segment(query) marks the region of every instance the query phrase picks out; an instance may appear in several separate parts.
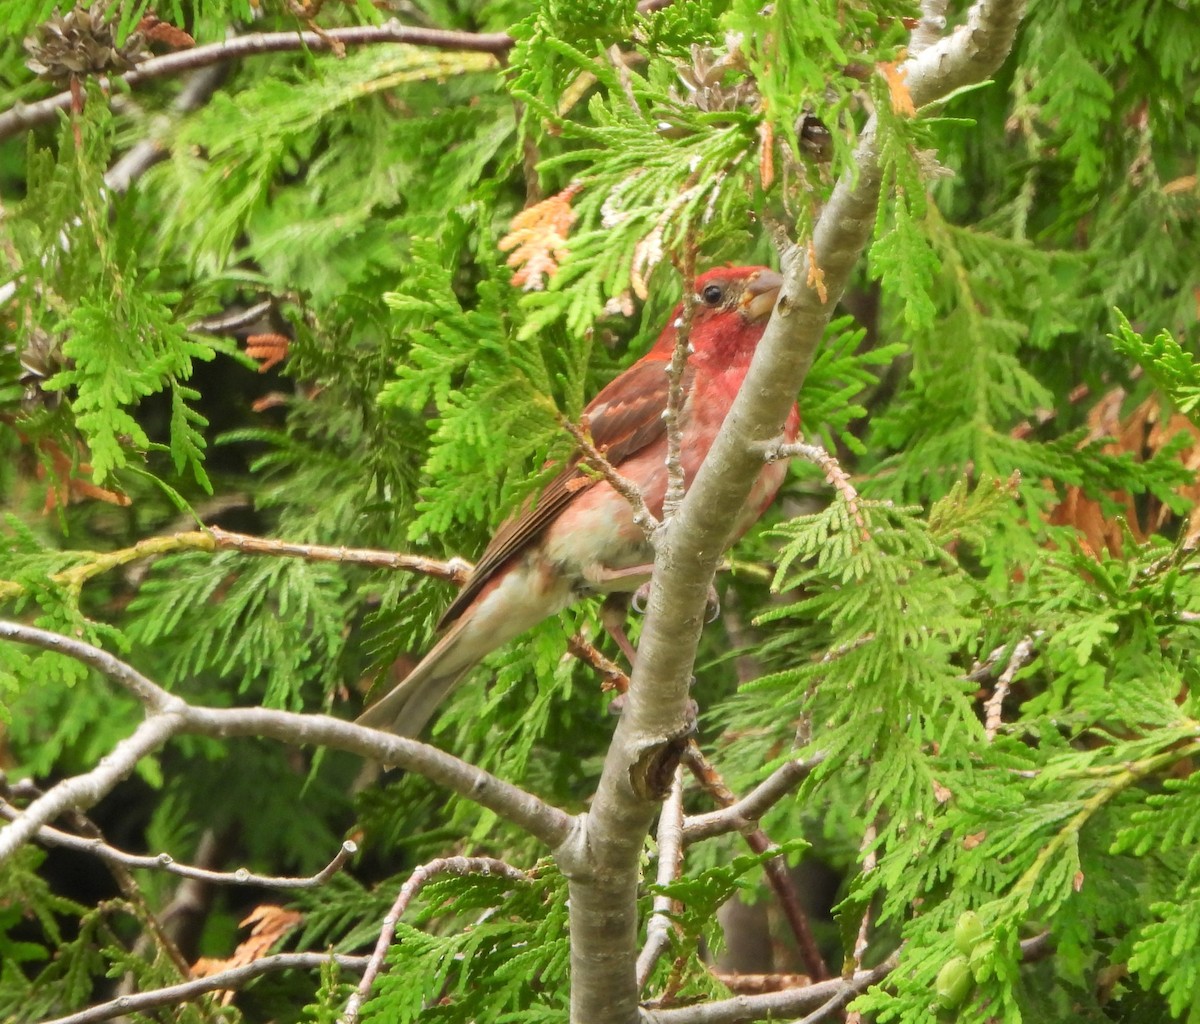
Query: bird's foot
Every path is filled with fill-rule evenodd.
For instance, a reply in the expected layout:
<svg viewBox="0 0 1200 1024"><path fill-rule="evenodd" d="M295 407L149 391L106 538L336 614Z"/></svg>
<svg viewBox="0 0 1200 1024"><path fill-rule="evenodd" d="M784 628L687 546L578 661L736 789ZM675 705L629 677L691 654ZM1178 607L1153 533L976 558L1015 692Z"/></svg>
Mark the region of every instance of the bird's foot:
<svg viewBox="0 0 1200 1024"><path fill-rule="evenodd" d="M708 590L706 598L706 614L705 623L712 623L719 617L721 610L720 599L714 584L710 584Z"/></svg>
<svg viewBox="0 0 1200 1024"><path fill-rule="evenodd" d="M612 637L632 668L636 660L636 652L625 631L624 624L626 617L626 609L623 595L613 593L601 604L600 615L601 623L606 632Z"/></svg>

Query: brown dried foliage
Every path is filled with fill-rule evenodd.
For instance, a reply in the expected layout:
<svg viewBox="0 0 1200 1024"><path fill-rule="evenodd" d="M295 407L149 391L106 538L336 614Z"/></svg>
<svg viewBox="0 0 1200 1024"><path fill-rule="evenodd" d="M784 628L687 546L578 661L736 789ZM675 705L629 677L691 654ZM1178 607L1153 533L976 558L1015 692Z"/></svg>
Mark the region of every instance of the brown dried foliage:
<svg viewBox="0 0 1200 1024"><path fill-rule="evenodd" d="M1111 437L1104 451L1113 454L1130 453L1143 462L1152 457L1182 432L1194 440L1178 454L1179 459L1193 474L1192 482L1178 488L1177 492L1192 504L1183 526L1185 546L1194 547L1200 539L1200 430L1181 414L1165 410L1159 396L1151 395L1122 417L1121 408L1127 392L1118 388L1106 393L1088 414L1089 440ZM1106 548L1113 556L1120 556L1124 534L1121 521L1106 516L1100 502L1086 495L1080 486L1072 486L1050 516L1051 524L1073 526L1080 534L1083 548L1093 555ZM1135 540L1142 542L1152 534L1172 524L1177 517L1169 506L1152 497L1136 503L1131 495L1119 491L1110 497L1124 506L1123 523Z"/></svg>
<svg viewBox="0 0 1200 1024"><path fill-rule="evenodd" d="M560 192L524 210L513 218L510 232L499 241L499 249L504 252L511 252L506 262L508 266L518 268L512 279L513 284L527 291L538 291L545 287L546 280L557 272L560 263L567 256L567 237L577 215L570 204L582 186L578 183L573 183Z"/></svg>
<svg viewBox="0 0 1200 1024"><path fill-rule="evenodd" d="M192 966L193 977L206 977L247 965L268 955L277 942L301 922L302 914L269 903L257 907L240 923L240 927L252 926L249 936L238 945L232 956L226 959L200 958ZM221 1006L229 1005L236 993L227 990L222 993Z"/></svg>

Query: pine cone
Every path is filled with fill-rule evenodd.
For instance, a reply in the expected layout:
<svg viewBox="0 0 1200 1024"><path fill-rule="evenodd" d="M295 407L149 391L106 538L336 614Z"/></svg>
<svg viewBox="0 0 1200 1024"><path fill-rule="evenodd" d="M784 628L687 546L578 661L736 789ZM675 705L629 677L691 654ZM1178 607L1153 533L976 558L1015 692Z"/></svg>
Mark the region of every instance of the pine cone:
<svg viewBox="0 0 1200 1024"><path fill-rule="evenodd" d="M26 337L24 347L17 350L21 368L18 380L23 387L22 406L27 412L40 408L56 408L63 398L61 392L44 390L45 382L63 368L65 361L61 347L62 338L52 336L35 324ZM6 347L6 351L12 351L12 347Z"/></svg>
<svg viewBox="0 0 1200 1024"><path fill-rule="evenodd" d="M683 102L689 102L705 112L719 112L754 106L759 99L756 85L746 74L746 69L735 39L729 39L724 52L693 45L691 66L679 66L678 76L686 91L686 97L677 97Z"/></svg>
<svg viewBox="0 0 1200 1024"><path fill-rule="evenodd" d="M130 70L136 62L144 57L144 41L139 33L131 33L123 47L117 47L113 23L104 19L102 6L98 3L88 8L79 6L64 16L56 13L48 22L38 28L36 36L27 38L23 43L30 57L26 65L41 78L62 86L68 85L71 80L93 75Z"/></svg>

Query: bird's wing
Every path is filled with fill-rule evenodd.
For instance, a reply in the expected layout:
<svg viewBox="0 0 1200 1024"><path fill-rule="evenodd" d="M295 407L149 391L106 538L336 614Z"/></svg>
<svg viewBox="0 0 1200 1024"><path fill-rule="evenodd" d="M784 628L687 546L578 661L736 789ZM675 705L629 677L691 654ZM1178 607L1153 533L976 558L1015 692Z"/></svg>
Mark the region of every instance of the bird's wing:
<svg viewBox="0 0 1200 1024"><path fill-rule="evenodd" d="M665 424L662 415L667 406L668 384L667 363L659 359L643 359L632 366L603 389L587 407L585 413L593 443L617 469L622 462L665 434ZM498 569L537 538L563 511L574 495L594 484L597 478L579 468L577 454L568 466L555 476L535 500L500 526L465 584L439 621L438 627L443 628L459 617Z"/></svg>

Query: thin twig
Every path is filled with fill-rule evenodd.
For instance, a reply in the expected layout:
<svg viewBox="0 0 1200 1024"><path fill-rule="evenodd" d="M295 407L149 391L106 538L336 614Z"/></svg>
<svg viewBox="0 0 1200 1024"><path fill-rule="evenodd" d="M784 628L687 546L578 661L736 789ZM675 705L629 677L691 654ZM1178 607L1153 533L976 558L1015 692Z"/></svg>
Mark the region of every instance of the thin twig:
<svg viewBox="0 0 1200 1024"><path fill-rule="evenodd" d="M807 975L792 973L746 973L709 969L713 976L732 992L742 994L760 994L800 988L811 984L811 980Z"/></svg>
<svg viewBox="0 0 1200 1024"><path fill-rule="evenodd" d="M220 973L142 993L125 995L79 1012L50 1020L44 1024L90 1024L136 1013L143 1013L154 1008L187 1002L212 991L240 989L254 979L268 973L289 970L309 970L319 968L331 962L348 971L357 972L365 969L369 957L319 953L287 953L268 956Z"/></svg>
<svg viewBox="0 0 1200 1024"><path fill-rule="evenodd" d="M611 65L616 72L623 92L635 116L642 117L642 112L634 92L628 63L625 56L618 45L614 43L605 52Z"/></svg>
<svg viewBox="0 0 1200 1024"><path fill-rule="evenodd" d="M687 1006L660 1009L644 1008L641 1014L642 1024L740 1024L751 1021L795 1018L797 1014L810 1013L793 1024L817 1024L845 1006L851 999L884 980L897 966L899 955L897 950L871 970L857 972L852 979L833 979L802 987L751 995L739 995L729 999ZM1020 962L1031 963L1044 959L1054 952L1048 931L1020 942Z"/></svg>
<svg viewBox="0 0 1200 1024"><path fill-rule="evenodd" d="M864 972L865 976L859 980L860 976L856 974L852 979L843 982L843 987L818 1008L799 1020L796 1024L818 1024L837 1015L856 997L895 968L897 959L893 956L872 971Z"/></svg>
<svg viewBox="0 0 1200 1024"><path fill-rule="evenodd" d="M763 862L764 873L772 889L795 940L806 970L817 980L829 979L830 973L821 955L799 897L787 872L786 863L778 854L782 852L760 827L742 831L743 837L753 852L760 855L775 850L777 854ZM683 759L705 790L725 809L739 802L715 768L692 739L685 751Z"/></svg>
<svg viewBox="0 0 1200 1024"><path fill-rule="evenodd" d="M49 579L55 584L77 592L89 580L108 571L144 559L188 551L236 550L243 553L296 558L317 562L333 562L417 573L461 585L469 575L472 567L468 561L458 558L441 561L421 556L375 549L365 549L304 544L226 531L216 527L147 538L129 547L106 552L72 552L73 556L87 559L53 574ZM24 585L14 581L0 581L0 602L21 596L25 591Z"/></svg>
<svg viewBox="0 0 1200 1024"><path fill-rule="evenodd" d="M993 693L984 704L985 712L985 734L988 742L994 740L1002 725L1003 703L1008 693L1016 673L1031 660L1034 654L1034 638L1027 635L1015 645L1006 667L997 680Z"/></svg>
<svg viewBox="0 0 1200 1024"><path fill-rule="evenodd" d="M666 371L668 375L668 401L664 417L666 428L667 452L666 463L668 479L663 505L663 520L673 516L685 495L685 477L681 459L682 441L682 427L680 416L685 401L684 380L689 355L692 350L690 336L696 310L696 298L694 286L696 247L690 233L684 245L679 269L684 283L683 290L682 314L675 322L676 335L672 356Z"/></svg>
<svg viewBox="0 0 1200 1024"><path fill-rule="evenodd" d="M120 78L129 89L152 80L262 54L295 51L344 53L345 46L401 44L445 50L490 53L502 62L516 41L505 32L475 33L403 25L395 18L380 26L355 26L316 31L265 33L246 35L145 60ZM73 94L68 90L30 104L18 103L0 115L0 142L24 129L51 121L59 110L69 109ZM641 0L638 6L639 13L647 14L669 5L670 0ZM104 75L97 80L104 93L111 93L112 79Z"/></svg>
<svg viewBox="0 0 1200 1024"><path fill-rule="evenodd" d="M190 331L213 334L229 334L248 327L269 313L275 302L269 298L260 301L247 308L229 311L200 320L189 327Z"/></svg>
<svg viewBox="0 0 1200 1024"><path fill-rule="evenodd" d="M339 1020L339 1024L355 1024L361 1010L381 969L388 949L392 943L398 923L412 900L427 882L441 874L467 875L471 874L500 875L516 882L527 882L531 879L528 873L495 858L458 856L437 859L416 868L402 886L392 906L383 921L379 937L366 965L358 988L351 996Z"/></svg>
<svg viewBox="0 0 1200 1024"><path fill-rule="evenodd" d="M179 710L185 705L182 699L173 695L115 656L89 643L36 627L9 621L0 621L0 639L7 639L66 655L95 669L128 691L149 710L160 712Z"/></svg>
<svg viewBox="0 0 1200 1024"><path fill-rule="evenodd" d="M658 863L655 882L662 888L679 879L683 857L683 796L682 767L676 767L670 792L661 810L657 835ZM651 915L647 924L646 941L638 957L636 967L637 984L640 991L644 988L655 965L670 943L673 916L678 910L677 902L669 896L659 893L654 896Z"/></svg>
<svg viewBox="0 0 1200 1024"><path fill-rule="evenodd" d="M174 938L166 929L166 913L156 913L127 865L109 860L106 865L131 910L145 926L146 930L139 941L166 955L183 977L189 977L189 963ZM44 794L31 779L24 779L10 786L4 775L0 772L0 815L11 819L22 812L8 800L19 799L27 801L39 798ZM81 810L68 808L62 815L66 822L81 835L72 837L81 842L104 842L104 834L98 825Z"/></svg>
<svg viewBox="0 0 1200 1024"><path fill-rule="evenodd" d="M777 440L764 445L763 454L765 461L772 462L787 458L800 457L818 466L824 474L827 481L843 498L861 532L864 541L870 540L870 534L861 510L859 494L837 459L821 446L802 442L784 442Z"/></svg>
<svg viewBox="0 0 1200 1024"><path fill-rule="evenodd" d="M994 648L982 661L976 661L970 670L963 678L969 681L979 683L985 682L995 677L997 673L997 666L1006 653L1010 650L1012 641L1008 641ZM1044 631L1036 630L1027 635L1035 642L1044 635Z"/></svg>
<svg viewBox="0 0 1200 1024"><path fill-rule="evenodd" d="M614 690L619 693L624 693L628 690L629 680L628 675L614 662L606 656L580 633L575 633L567 640L567 649L573 655L588 664L605 678L603 689Z"/></svg>
<svg viewBox="0 0 1200 1024"><path fill-rule="evenodd" d="M871 906L869 900L861 918L852 954L842 975L852 977L862 969L863 960L869 941L871 918ZM865 829L859 851L865 853L861 875L866 876L877 867L877 853L874 846L878 833L876 824L872 823ZM860 1011L852 1011L845 1016L846 1024L861 1024L862 1019Z"/></svg>
<svg viewBox="0 0 1200 1024"><path fill-rule="evenodd" d="M583 463L601 475L609 485L626 499L633 511L633 521L653 544L659 522L647 506L639 486L633 481L621 475L607 458L604 452L596 447L586 427L575 423L561 414L559 420L561 426L574 438L583 454Z"/></svg>
<svg viewBox="0 0 1200 1024"><path fill-rule="evenodd" d="M6 861L23 845L34 838L42 827L70 808L92 807L129 775L140 760L158 750L183 729L183 719L178 713L154 713L141 722L132 734L118 742L94 769L58 782L29 805L18 818L0 830L0 863Z"/></svg>
<svg viewBox="0 0 1200 1024"><path fill-rule="evenodd" d="M151 167L165 158L169 151L164 144L163 137L171 127L173 119L195 111L207 103L221 83L227 69L222 63L198 70L191 75L172 104L172 115L158 115L148 136L140 140L107 171L104 177L105 186L115 193L122 194Z"/></svg>
<svg viewBox="0 0 1200 1024"><path fill-rule="evenodd" d="M182 878L156 915L162 931L153 936L141 935L134 945L132 952L135 957L146 958L152 948L153 937L157 937L177 947L191 936L197 936L211 902L212 886L197 879ZM219 864L223 846L211 828L206 828L200 835L194 857L196 865L205 866ZM138 982L133 972L128 970L113 995L128 994L136 991ZM189 962L181 956L181 977L186 979L192 976ZM226 828L225 835L232 835L234 828ZM126 870L114 864L109 870Z"/></svg>
<svg viewBox="0 0 1200 1024"><path fill-rule="evenodd" d="M44 845L60 847L95 856L106 862L132 868L152 869L186 878L226 885L243 885L271 889L307 889L320 887L341 869L358 848L352 840L344 842L335 857L316 874L304 877L270 876L255 874L242 867L230 872L212 870L176 862L170 854L144 855L132 854L112 846L100 839L75 835L49 826L44 826L36 832L35 838ZM0 799L0 816L12 822L20 818L21 810Z"/></svg>
<svg viewBox="0 0 1200 1024"><path fill-rule="evenodd" d="M873 823L864 830L863 838L860 845L860 852L864 852L864 856L861 875L865 876L872 872L877 866L877 852L874 846L878 834L877 825ZM870 906L868 905L863 915L853 951L852 959L853 969L857 970L861 968L863 959L868 943L870 923Z"/></svg>
<svg viewBox="0 0 1200 1024"><path fill-rule="evenodd" d="M787 1019L816 1007L804 1021L811 1024L837 1011L849 1001L886 977L896 966L898 955L894 954L872 970L859 972L850 980L838 978L817 982L804 987L753 995L740 995L727 999L674 1008L642 1010L641 1018L644 1024L738 1024L749 1021Z"/></svg>
<svg viewBox="0 0 1200 1024"><path fill-rule="evenodd" d="M683 824L684 841L688 844L734 831L755 830L761 817L785 796L797 787L825 758L825 753L818 753L806 759L789 761L778 768L746 796L723 807L719 810L687 817Z"/></svg>
<svg viewBox="0 0 1200 1024"><path fill-rule="evenodd" d="M154 80L257 55L294 51L328 52L338 46L402 44L448 50L489 53L503 59L515 41L506 33L475 33L405 26L393 19L383 25L343 27L319 33L312 31L249 34L148 59L119 78L129 88ZM17 104L0 115L0 141L24 129L53 120L58 111L70 108L72 92L66 91L30 104ZM105 93L111 92L112 80L106 76L96 80Z"/></svg>
<svg viewBox="0 0 1200 1024"><path fill-rule="evenodd" d="M442 561L409 554L373 549L364 549L303 544L230 532L211 526L208 531L218 549L233 549L242 552L287 557L296 557L315 562L334 562L411 571L461 585L471 573L472 564L458 557Z"/></svg>

